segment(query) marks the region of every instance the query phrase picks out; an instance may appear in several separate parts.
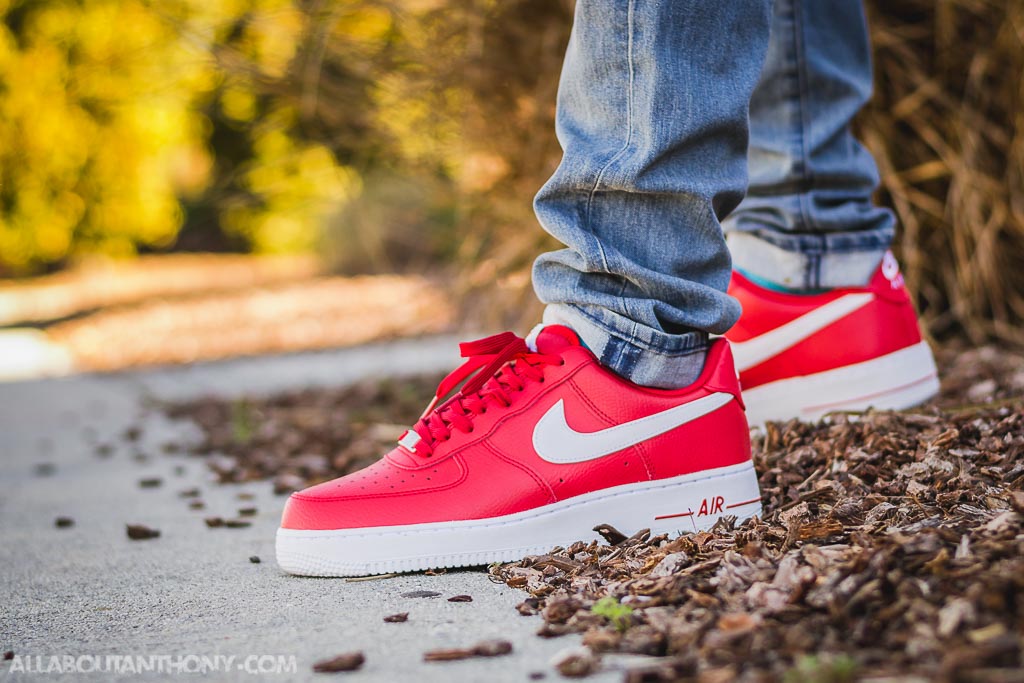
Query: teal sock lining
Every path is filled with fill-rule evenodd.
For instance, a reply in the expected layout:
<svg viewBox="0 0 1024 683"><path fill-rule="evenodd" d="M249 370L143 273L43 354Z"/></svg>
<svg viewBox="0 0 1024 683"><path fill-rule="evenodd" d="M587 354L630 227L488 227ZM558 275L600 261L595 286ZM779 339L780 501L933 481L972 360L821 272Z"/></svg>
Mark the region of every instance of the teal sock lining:
<svg viewBox="0 0 1024 683"><path fill-rule="evenodd" d="M814 295L826 292L831 290L826 288L816 289L811 289L789 288L777 283L762 277L755 275L736 267L737 272L741 273L745 278L762 288L781 293L800 295Z"/></svg>

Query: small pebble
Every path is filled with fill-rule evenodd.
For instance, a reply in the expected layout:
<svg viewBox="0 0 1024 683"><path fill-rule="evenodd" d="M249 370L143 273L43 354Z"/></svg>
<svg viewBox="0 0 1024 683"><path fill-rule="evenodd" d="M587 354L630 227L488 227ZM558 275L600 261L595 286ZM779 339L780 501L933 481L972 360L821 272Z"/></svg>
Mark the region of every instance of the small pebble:
<svg viewBox="0 0 1024 683"><path fill-rule="evenodd" d="M162 478L156 477L149 478L140 479L138 483L141 488L156 488L161 486L163 482Z"/></svg>
<svg viewBox="0 0 1024 683"><path fill-rule="evenodd" d="M470 602L474 601L471 595L457 595L448 599L448 602L463 603Z"/></svg>
<svg viewBox="0 0 1024 683"><path fill-rule="evenodd" d="M73 518L64 516L60 516L56 518L54 523L56 528L68 528L74 526L74 522Z"/></svg>
<svg viewBox="0 0 1024 683"><path fill-rule="evenodd" d="M261 563L261 560L259 556L254 555L249 557L249 559L250 563L257 564Z"/></svg>
<svg viewBox="0 0 1024 683"><path fill-rule="evenodd" d="M409 612L399 613L383 617L383 621L387 623L403 623L408 620Z"/></svg>

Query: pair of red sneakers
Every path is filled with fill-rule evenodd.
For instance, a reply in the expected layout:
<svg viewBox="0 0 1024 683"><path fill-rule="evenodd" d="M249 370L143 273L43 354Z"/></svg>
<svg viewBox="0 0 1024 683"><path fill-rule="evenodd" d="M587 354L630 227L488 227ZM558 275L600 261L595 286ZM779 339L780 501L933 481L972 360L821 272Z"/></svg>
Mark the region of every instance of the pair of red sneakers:
<svg viewBox="0 0 1024 683"><path fill-rule="evenodd" d="M597 536L592 528L605 522L628 534L647 527L655 534L705 530L726 514L745 518L761 513L760 494L751 456L748 424L793 418L814 419L833 411L910 407L932 396L938 389L936 370L894 259L889 254L867 287L796 296L765 290L736 273L729 291L743 304L743 318L725 337L712 342L701 377L684 389L665 391L636 386L604 368L568 327L544 326L532 347L510 332L461 346L467 362L442 382L437 395L444 399L462 380L467 382L454 397L431 407L382 460L360 471L291 495L277 537L277 563L289 573L319 576L347 576L476 565L512 560Z"/></svg>

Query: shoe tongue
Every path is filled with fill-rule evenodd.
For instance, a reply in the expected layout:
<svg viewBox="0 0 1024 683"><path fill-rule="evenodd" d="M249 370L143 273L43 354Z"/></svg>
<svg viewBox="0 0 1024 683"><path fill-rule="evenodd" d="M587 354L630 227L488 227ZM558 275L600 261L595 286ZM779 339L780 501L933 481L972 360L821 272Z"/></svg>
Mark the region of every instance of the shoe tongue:
<svg viewBox="0 0 1024 683"><path fill-rule="evenodd" d="M535 334L535 347L538 352L544 354L557 354L569 347L583 346L578 336L571 328L560 325L545 325Z"/></svg>

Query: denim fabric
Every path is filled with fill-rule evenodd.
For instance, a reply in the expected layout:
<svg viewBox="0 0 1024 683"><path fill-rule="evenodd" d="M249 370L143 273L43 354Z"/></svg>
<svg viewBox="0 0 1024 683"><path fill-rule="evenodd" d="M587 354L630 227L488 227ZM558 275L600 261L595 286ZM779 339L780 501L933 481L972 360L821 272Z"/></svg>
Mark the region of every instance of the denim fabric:
<svg viewBox="0 0 1024 683"><path fill-rule="evenodd" d="M638 384L663 387L679 387L695 379L703 364L708 332L724 333L741 313L737 302L725 294L732 267L720 222L741 200L747 183L748 106L769 42L770 0L703 2L692 0L579 0L558 93L557 133L565 154L560 166L535 199L535 208L542 226L568 248L539 256L533 270L535 291L547 307L544 321L570 324L608 367Z"/></svg>
<svg viewBox="0 0 1024 683"><path fill-rule="evenodd" d="M877 167L869 152L851 135L850 122L872 94L872 78L868 30L862 4L849 0L775 0L769 49L761 78L750 102L749 188L745 199L724 223L736 268L789 288L812 289L862 285L868 281L892 241L895 219L889 210L874 205L871 197L879 182Z"/></svg>
<svg viewBox="0 0 1024 683"><path fill-rule="evenodd" d="M689 0L579 0L558 94L557 133L565 153L560 166L534 200L542 226L567 247L538 257L532 274L536 293L546 305L544 322L569 324L608 367L638 384L669 388L689 384L702 368L709 333L723 334L740 316L738 303L725 294L733 262L752 275L798 289L865 283L892 239L894 217L869 199L879 180L873 160L851 135L848 122L872 93L867 28L861 5L853 0L775 0L735 0L714 3ZM751 194L740 204L748 183L748 153Z"/></svg>

